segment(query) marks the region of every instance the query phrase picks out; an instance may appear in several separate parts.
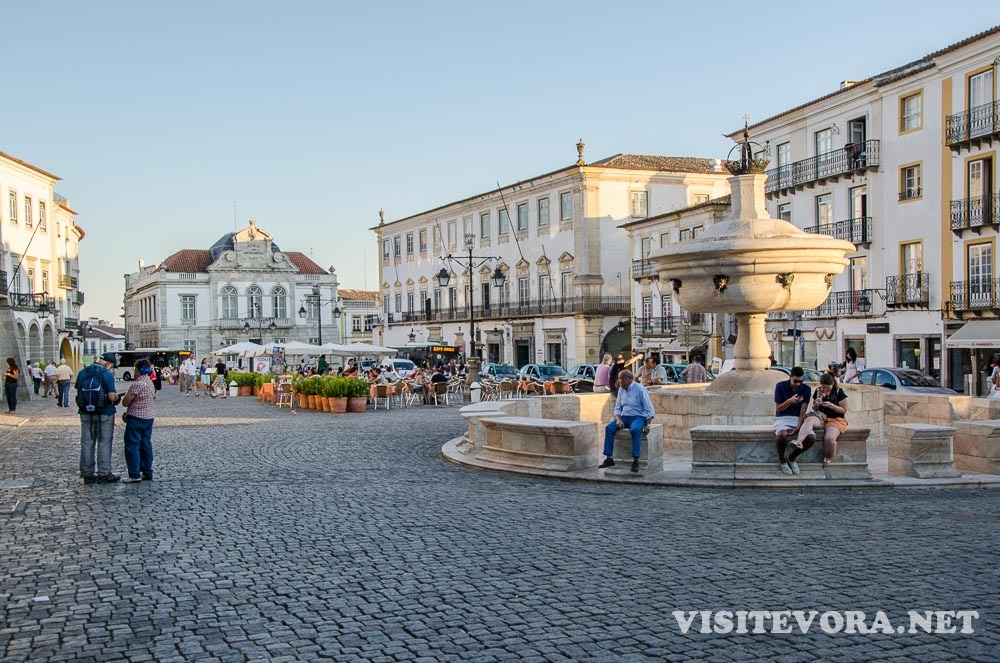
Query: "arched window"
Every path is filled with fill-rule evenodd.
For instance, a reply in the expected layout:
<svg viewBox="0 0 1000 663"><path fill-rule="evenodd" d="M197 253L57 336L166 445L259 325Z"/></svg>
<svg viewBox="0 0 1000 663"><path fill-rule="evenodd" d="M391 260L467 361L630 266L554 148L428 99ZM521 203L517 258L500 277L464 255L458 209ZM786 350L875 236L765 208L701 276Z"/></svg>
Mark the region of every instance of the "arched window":
<svg viewBox="0 0 1000 663"><path fill-rule="evenodd" d="M225 286L221 292L221 317L225 319L233 319L238 317L238 293L235 287L231 286Z"/></svg>
<svg viewBox="0 0 1000 663"><path fill-rule="evenodd" d="M256 286L250 286L247 290L248 317L253 318L262 317L262 291L260 287Z"/></svg>
<svg viewBox="0 0 1000 663"><path fill-rule="evenodd" d="M286 295L285 288L278 286L272 290L272 305L273 317L279 319L287 317Z"/></svg>

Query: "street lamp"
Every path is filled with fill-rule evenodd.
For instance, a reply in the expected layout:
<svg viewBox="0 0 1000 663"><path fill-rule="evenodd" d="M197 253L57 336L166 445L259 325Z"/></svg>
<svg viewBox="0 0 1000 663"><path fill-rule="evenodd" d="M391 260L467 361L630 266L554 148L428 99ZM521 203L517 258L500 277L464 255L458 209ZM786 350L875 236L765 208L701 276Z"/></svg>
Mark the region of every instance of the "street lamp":
<svg viewBox="0 0 1000 663"><path fill-rule="evenodd" d="M342 311L336 304L339 301L334 299L324 300L321 297L321 292L318 285L313 285L310 295L307 296L307 300L311 305L314 301L316 305L318 345L322 345L322 318L321 309L323 304L330 303L335 304L333 308L332 313L334 319L340 319ZM308 312L304 305L300 305L298 314L301 319L306 319Z"/></svg>
<svg viewBox="0 0 1000 663"><path fill-rule="evenodd" d="M499 262L500 258L495 256L473 256L473 249L475 237L474 233L466 233L465 238L465 244L468 254L465 260L448 255L441 258L442 260L456 263L467 268L470 277L469 296L470 333L468 357L478 357L475 342L475 324L474 291L472 275L474 269L492 261ZM493 285L498 288L502 288L506 278L498 264L492 274L491 279ZM444 265L435 277L438 284L441 288L447 287L450 281L450 275Z"/></svg>
<svg viewBox="0 0 1000 663"><path fill-rule="evenodd" d="M255 302L253 309L254 316L258 322L258 337L262 345L263 343L263 326L262 317L258 314L260 313L259 308ZM243 328L244 333L250 333L251 327L249 321L245 321ZM276 323L272 320L268 326L268 330L273 333L276 329Z"/></svg>

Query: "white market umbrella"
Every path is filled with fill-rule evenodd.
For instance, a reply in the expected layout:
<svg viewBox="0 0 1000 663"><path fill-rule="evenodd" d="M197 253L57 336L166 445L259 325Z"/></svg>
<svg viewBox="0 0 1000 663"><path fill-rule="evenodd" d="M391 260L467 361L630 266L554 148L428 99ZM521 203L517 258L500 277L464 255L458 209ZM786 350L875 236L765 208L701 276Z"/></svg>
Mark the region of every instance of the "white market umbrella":
<svg viewBox="0 0 1000 663"><path fill-rule="evenodd" d="M257 349L249 353L250 356L263 356L272 355L275 349L281 349L285 347L286 344L270 342L258 347Z"/></svg>
<svg viewBox="0 0 1000 663"><path fill-rule="evenodd" d="M335 343L327 343L318 347L322 348L324 354L328 354L334 356L351 356L355 353L350 350L349 346Z"/></svg>
<svg viewBox="0 0 1000 663"><path fill-rule="evenodd" d="M315 345L296 341L292 341L284 344L283 348L286 356L296 355L297 356L301 355L314 356L322 355L326 353L323 346Z"/></svg>
<svg viewBox="0 0 1000 663"><path fill-rule="evenodd" d="M346 346L346 348L351 354L362 355L368 354L383 355L394 355L398 352L396 348L385 347L362 343L355 343Z"/></svg>
<svg viewBox="0 0 1000 663"><path fill-rule="evenodd" d="M243 341L219 350L214 354L227 355L237 355L258 350L262 347L254 342Z"/></svg>

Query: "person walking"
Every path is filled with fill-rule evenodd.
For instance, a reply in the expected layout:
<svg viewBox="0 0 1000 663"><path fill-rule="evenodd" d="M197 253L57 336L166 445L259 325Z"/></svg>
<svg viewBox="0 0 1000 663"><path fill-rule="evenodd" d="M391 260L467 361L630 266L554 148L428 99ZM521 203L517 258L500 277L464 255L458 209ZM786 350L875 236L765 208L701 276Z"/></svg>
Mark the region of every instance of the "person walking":
<svg viewBox="0 0 1000 663"><path fill-rule="evenodd" d="M65 359L60 359L60 363L57 369L57 384L58 388L57 395L57 406L62 407L69 407L69 396L70 384L73 378L74 374L72 370L66 363Z"/></svg>
<svg viewBox="0 0 1000 663"><path fill-rule="evenodd" d="M3 374L5 395L8 407L8 413L12 414L15 413L17 406L17 396L18 382L20 375L20 370L16 362L11 356L6 359L6 369Z"/></svg>
<svg viewBox="0 0 1000 663"><path fill-rule="evenodd" d="M206 393L210 393L210 389L212 378L212 368L208 363L208 357L203 358L199 367L195 391L195 396L198 397L201 389L204 389Z"/></svg>
<svg viewBox="0 0 1000 663"><path fill-rule="evenodd" d="M53 361L49 360L44 370L44 392L43 397L47 397L50 395L57 395L57 370Z"/></svg>
<svg viewBox="0 0 1000 663"><path fill-rule="evenodd" d="M193 387L196 374L196 369L192 357L188 355L181 364L178 370L180 387L180 391L188 398Z"/></svg>
<svg viewBox="0 0 1000 663"><path fill-rule="evenodd" d="M34 392L36 396L40 394L40 388L44 377L38 362L35 362L32 366L29 361L30 374L33 382Z"/></svg>
<svg viewBox="0 0 1000 663"><path fill-rule="evenodd" d="M112 444L115 414L115 403L119 402L115 388L115 379L111 370L116 366L117 356L111 352L101 355L98 361L78 372L75 388L77 392L76 402L81 421L81 439L80 472L86 484L118 482L121 477L112 472Z"/></svg>
<svg viewBox="0 0 1000 663"><path fill-rule="evenodd" d="M151 379L152 367L147 360L140 360L135 367L136 380L132 384L122 400L122 405L127 408L125 415L125 435L124 448L127 476L122 483L133 483L153 479L153 453L151 436L154 420L154 408L155 388Z"/></svg>
<svg viewBox="0 0 1000 663"><path fill-rule="evenodd" d="M214 398L220 395L224 398L228 398L227 373L227 366L220 356L215 365L215 377L209 394Z"/></svg>

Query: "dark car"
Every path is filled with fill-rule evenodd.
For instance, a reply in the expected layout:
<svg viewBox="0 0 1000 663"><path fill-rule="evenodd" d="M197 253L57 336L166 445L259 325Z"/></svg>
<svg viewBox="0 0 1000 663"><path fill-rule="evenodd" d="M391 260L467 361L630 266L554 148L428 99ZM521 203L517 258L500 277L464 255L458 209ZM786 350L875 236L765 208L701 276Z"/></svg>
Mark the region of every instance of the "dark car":
<svg viewBox="0 0 1000 663"><path fill-rule="evenodd" d="M579 378L583 379L594 380L596 376L597 365L591 364L578 364L570 368L567 374L572 378Z"/></svg>
<svg viewBox="0 0 1000 663"><path fill-rule="evenodd" d="M681 374L688 365L682 364L664 364L662 365L666 370L668 383L684 383ZM715 375L706 369L706 377L709 382L714 381Z"/></svg>
<svg viewBox="0 0 1000 663"><path fill-rule="evenodd" d="M902 368L876 368L864 369L859 375L857 383L878 386L897 393L914 394L959 395L959 392L943 386L934 378L914 369Z"/></svg>
<svg viewBox="0 0 1000 663"><path fill-rule="evenodd" d="M535 379L544 382L558 379L564 379L568 377L567 372L561 367L556 365L534 364L527 364L519 370L519 376Z"/></svg>
<svg viewBox="0 0 1000 663"><path fill-rule="evenodd" d="M480 370L480 374L485 375L499 379L516 379L518 376L518 371L512 366L507 364L491 363L485 363Z"/></svg>

